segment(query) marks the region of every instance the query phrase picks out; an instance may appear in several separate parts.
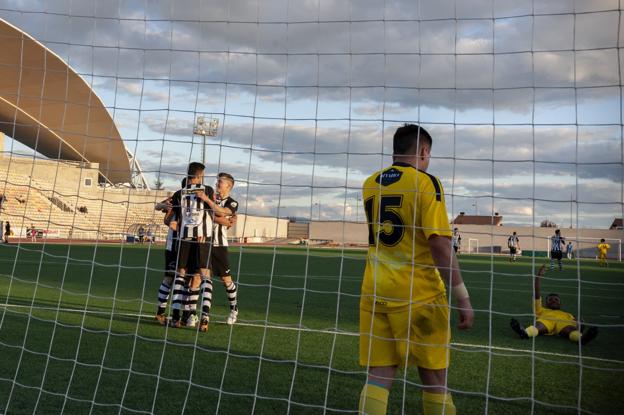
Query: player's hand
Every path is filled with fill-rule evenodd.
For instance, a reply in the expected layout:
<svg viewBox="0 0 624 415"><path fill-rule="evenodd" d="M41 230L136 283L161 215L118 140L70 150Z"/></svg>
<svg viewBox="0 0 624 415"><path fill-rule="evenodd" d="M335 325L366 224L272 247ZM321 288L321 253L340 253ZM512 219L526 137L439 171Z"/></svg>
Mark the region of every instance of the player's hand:
<svg viewBox="0 0 624 415"><path fill-rule="evenodd" d="M465 298L456 301L456 308L458 309L459 317L458 329L463 330L469 329L473 327L474 321L474 312L469 298Z"/></svg>
<svg viewBox="0 0 624 415"><path fill-rule="evenodd" d="M232 215L229 219L230 226L234 226L237 222L237 215Z"/></svg>

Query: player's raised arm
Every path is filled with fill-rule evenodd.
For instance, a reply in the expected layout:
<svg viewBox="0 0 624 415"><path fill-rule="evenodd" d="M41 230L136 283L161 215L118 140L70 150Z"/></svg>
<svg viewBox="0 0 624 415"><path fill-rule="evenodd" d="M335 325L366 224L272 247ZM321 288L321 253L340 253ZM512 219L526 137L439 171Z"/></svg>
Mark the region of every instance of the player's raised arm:
<svg viewBox="0 0 624 415"><path fill-rule="evenodd" d="M542 265L538 271L537 274L534 279L534 295L536 300L541 298L541 291L540 293L541 285L541 279L545 273L546 269L545 265Z"/></svg>
<svg viewBox="0 0 624 415"><path fill-rule="evenodd" d="M436 235L432 235L429 239L429 245L434 262L442 278L446 285L451 291L451 300L456 303L459 315L458 329L468 329L472 327L474 323L474 314L467 289L466 290L457 259L451 247L451 243L448 237Z"/></svg>

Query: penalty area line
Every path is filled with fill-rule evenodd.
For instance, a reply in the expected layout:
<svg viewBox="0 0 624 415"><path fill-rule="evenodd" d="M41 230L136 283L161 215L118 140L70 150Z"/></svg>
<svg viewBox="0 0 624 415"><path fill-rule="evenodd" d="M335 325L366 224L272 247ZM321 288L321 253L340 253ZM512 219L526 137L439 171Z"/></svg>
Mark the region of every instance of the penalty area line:
<svg viewBox="0 0 624 415"><path fill-rule="evenodd" d="M481 344L451 342L451 346L490 350L531 354L569 358L576 360L580 358L584 360L590 360L600 362L620 364L624 365L624 361L620 360L588 356L581 356L569 354L553 352L539 351ZM267 324L249 323L238 321L235 325L247 327L291 331L300 331L312 333L358 337L360 333L322 329L315 329ZM37 306L32 308L37 310L66 312L99 315L130 317L145 319L149 320L153 319L153 315L134 313L111 313L105 310L88 310L73 308L66 308L44 307ZM10 304L0 304L0 308L30 309L31 307L26 305ZM215 323L226 324L224 319L223 321L216 320Z"/></svg>

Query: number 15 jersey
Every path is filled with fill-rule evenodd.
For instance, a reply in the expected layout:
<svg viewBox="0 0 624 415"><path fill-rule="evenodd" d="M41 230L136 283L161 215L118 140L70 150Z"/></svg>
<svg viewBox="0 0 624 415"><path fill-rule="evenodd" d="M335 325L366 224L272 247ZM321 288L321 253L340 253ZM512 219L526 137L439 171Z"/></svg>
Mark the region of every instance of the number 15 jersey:
<svg viewBox="0 0 624 415"><path fill-rule="evenodd" d="M405 163L396 162L390 167L377 172L367 178L363 185L363 201L368 224L369 244L365 271L361 291L361 306L372 310L374 302L377 310L402 306L412 303L427 302L445 292L444 285L434 263L427 239L434 234L451 238L452 234L447 216L442 185L438 179Z"/></svg>

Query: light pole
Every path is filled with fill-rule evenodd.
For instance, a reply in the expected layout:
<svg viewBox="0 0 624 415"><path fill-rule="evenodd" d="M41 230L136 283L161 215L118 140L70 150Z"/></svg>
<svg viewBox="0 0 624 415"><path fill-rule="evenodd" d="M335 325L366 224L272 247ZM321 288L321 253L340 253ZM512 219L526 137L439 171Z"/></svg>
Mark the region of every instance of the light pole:
<svg viewBox="0 0 624 415"><path fill-rule="evenodd" d="M320 201L315 203L314 202L314 206L317 206L318 204L318 219L320 222L321 214L321 203Z"/></svg>
<svg viewBox="0 0 624 415"><path fill-rule="evenodd" d="M198 115L196 121L193 131L193 134L202 136L202 164L206 165L205 164L205 154L206 136L210 136L212 137L217 135L218 128L219 124L219 119L212 116L208 118L203 115Z"/></svg>
<svg viewBox="0 0 624 415"><path fill-rule="evenodd" d="M476 201L471 205L475 207L475 215L477 216L479 215L478 204L478 200L474 200Z"/></svg>

